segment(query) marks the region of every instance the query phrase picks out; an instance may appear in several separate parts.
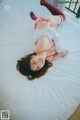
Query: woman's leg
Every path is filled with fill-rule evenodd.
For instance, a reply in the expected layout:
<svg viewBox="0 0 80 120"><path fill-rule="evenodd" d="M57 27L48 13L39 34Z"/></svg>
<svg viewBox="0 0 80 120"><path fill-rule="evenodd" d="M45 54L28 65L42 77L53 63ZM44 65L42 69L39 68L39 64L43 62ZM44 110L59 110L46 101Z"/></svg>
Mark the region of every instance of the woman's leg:
<svg viewBox="0 0 80 120"><path fill-rule="evenodd" d="M35 20L35 25L37 23L39 24L40 23L41 26L44 24L42 24L43 21L41 21L41 18L44 18L44 19L50 19L50 22L49 22L46 24L46 27L47 25L50 25L51 27L57 27L58 24L62 23L63 19L61 15L41 16L40 17L36 17L36 15L34 14L34 12L30 12L30 15L32 19ZM40 21L40 22L39 21ZM38 22L39 22L39 23Z"/></svg>
<svg viewBox="0 0 80 120"><path fill-rule="evenodd" d="M65 16L64 13L53 5L49 3L49 2L45 0L41 0L40 3L42 5L46 7L47 7L47 8L52 14L53 15L61 15L63 19L63 22L65 20Z"/></svg>

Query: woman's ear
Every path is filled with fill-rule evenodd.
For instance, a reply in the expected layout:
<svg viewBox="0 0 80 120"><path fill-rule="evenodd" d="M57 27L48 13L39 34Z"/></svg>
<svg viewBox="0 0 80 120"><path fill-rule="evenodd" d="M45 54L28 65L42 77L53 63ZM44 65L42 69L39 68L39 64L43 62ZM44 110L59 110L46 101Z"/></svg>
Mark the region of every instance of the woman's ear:
<svg viewBox="0 0 80 120"><path fill-rule="evenodd" d="M31 58L34 58L35 56L36 55L32 55Z"/></svg>

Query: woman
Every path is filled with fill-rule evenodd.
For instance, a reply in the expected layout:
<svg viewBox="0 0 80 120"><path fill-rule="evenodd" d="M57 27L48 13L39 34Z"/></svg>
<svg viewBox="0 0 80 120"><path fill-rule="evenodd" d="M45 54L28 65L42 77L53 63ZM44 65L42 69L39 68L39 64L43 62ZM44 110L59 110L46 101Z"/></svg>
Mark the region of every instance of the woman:
<svg viewBox="0 0 80 120"><path fill-rule="evenodd" d="M48 69L48 68L52 66L52 62L55 56L55 55L59 54L62 57L66 55L67 55L68 51L68 50L64 48L64 47L59 39L59 38L58 34L57 34L55 29L58 25L64 21L65 21L65 15L58 9L53 5L52 5L45 0L41 0L40 3L42 5L43 5L48 8L48 9L52 14L52 16L46 16L36 17L34 13L32 12L31 11L30 15L33 20L35 20L35 29L33 35L33 39L35 43L35 48L34 52L24 57L19 60L18 60L17 64L17 68L22 75L23 73L23 75L28 77L29 80L33 80L34 78L38 78L45 74Z"/></svg>

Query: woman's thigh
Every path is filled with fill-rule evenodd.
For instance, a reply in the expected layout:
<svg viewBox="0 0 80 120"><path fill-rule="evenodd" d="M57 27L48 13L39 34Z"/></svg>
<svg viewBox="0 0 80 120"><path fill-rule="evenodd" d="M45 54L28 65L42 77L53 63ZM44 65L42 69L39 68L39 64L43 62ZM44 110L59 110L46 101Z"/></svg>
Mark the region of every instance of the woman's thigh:
<svg viewBox="0 0 80 120"><path fill-rule="evenodd" d="M51 19L50 26L55 26L61 24L63 21L63 19L61 15L55 15L50 17Z"/></svg>

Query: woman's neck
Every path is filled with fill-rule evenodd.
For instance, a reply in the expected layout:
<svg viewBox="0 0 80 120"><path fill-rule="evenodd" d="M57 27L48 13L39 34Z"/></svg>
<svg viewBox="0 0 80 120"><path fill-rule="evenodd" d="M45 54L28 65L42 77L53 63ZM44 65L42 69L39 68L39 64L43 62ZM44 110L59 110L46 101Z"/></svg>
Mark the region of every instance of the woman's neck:
<svg viewBox="0 0 80 120"><path fill-rule="evenodd" d="M47 55L47 52L40 52L35 54L37 54L37 55L45 59L46 59Z"/></svg>

